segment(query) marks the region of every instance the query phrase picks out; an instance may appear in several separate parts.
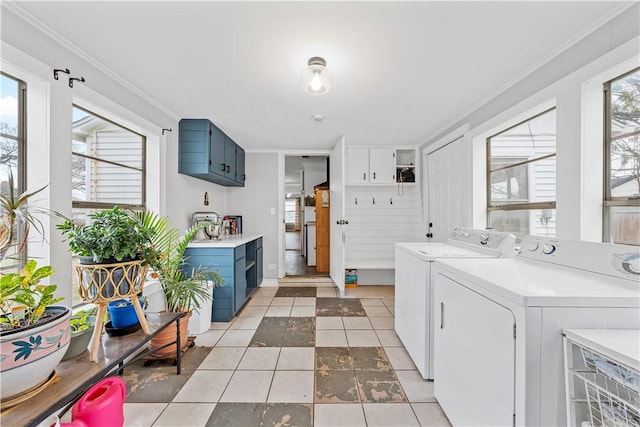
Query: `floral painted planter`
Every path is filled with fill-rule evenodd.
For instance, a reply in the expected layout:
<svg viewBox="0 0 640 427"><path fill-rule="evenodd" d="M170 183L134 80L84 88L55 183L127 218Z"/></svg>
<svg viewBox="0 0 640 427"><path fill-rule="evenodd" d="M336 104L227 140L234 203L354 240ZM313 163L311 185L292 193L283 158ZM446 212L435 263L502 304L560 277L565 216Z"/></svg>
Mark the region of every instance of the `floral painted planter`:
<svg viewBox="0 0 640 427"><path fill-rule="evenodd" d="M45 311L58 315L47 322L3 334L0 338L0 373L2 380L2 386L0 392L0 400L5 401L37 387L47 380L65 355L70 339L70 323L71 311L68 307L56 306L49 306Z"/></svg>

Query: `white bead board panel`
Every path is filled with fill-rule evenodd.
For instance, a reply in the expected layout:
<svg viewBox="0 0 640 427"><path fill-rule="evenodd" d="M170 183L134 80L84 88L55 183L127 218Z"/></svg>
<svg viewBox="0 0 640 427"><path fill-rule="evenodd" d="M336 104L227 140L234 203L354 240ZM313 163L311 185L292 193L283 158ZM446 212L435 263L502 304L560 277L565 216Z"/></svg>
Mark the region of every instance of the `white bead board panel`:
<svg viewBox="0 0 640 427"><path fill-rule="evenodd" d="M421 198L418 185L405 185L403 194L399 195L398 186L371 187L365 186L346 187L345 195L345 218L350 222L345 228L345 268L378 269L394 269L395 242L425 241L425 236L422 223Z"/></svg>

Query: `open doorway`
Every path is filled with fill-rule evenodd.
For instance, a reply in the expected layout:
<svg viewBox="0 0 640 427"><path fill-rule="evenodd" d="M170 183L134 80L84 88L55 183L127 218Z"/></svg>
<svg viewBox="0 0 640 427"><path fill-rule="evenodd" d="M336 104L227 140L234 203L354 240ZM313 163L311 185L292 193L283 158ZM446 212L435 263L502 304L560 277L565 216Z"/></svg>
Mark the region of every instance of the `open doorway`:
<svg viewBox="0 0 640 427"><path fill-rule="evenodd" d="M329 276L328 259L328 238L329 234L328 213L326 222L322 218L323 210L318 224L316 212L316 191L328 190L328 156L313 156L285 155L285 213L284 217L285 227L285 277L316 276ZM327 248L324 252L325 239Z"/></svg>

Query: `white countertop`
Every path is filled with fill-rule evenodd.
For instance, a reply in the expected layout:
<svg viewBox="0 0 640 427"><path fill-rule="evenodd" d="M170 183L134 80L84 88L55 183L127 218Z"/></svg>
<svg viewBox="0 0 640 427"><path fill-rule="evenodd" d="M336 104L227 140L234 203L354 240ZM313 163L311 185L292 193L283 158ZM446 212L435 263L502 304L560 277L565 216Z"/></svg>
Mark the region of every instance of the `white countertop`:
<svg viewBox="0 0 640 427"><path fill-rule="evenodd" d="M605 275L591 273L577 269L558 266L553 264L510 258L495 259L441 259L436 261L434 267L449 277L456 276L466 283L471 283L524 306L569 306L592 307L640 307L640 285L638 281L620 279Z"/></svg>
<svg viewBox="0 0 640 427"><path fill-rule="evenodd" d="M217 240L192 240L188 247L191 248L234 248L242 245L262 237L262 234L237 234L233 235L223 235Z"/></svg>

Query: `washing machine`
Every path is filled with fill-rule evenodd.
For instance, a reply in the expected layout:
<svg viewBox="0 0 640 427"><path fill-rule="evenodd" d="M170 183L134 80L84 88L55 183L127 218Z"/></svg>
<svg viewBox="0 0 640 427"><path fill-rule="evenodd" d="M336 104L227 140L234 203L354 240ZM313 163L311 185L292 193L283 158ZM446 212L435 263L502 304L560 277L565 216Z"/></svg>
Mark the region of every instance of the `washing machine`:
<svg viewBox="0 0 640 427"><path fill-rule="evenodd" d="M509 233L486 230L455 228L446 242L418 242L396 243L395 248L395 331L424 379L434 379L433 356L433 320L432 263L438 259L459 258L463 259L476 258L485 258L492 259L514 255L515 237Z"/></svg>
<svg viewBox="0 0 640 427"><path fill-rule="evenodd" d="M435 396L453 425L496 426L558 426L566 424L566 405L562 337L562 328L615 329L640 329L640 252L638 247L568 240L527 235L515 257L508 259L438 259L433 266L435 319L434 356L436 377L434 387Z"/></svg>

